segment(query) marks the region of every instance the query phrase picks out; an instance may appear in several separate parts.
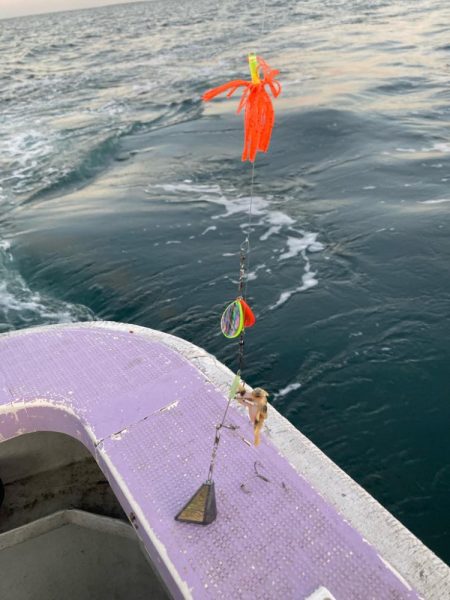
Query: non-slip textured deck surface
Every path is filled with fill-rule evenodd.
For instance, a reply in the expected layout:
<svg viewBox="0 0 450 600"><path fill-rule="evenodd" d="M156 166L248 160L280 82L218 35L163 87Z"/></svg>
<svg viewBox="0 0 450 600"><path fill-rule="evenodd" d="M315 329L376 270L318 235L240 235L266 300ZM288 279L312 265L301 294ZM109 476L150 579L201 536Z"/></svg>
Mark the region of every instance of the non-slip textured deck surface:
<svg viewBox="0 0 450 600"><path fill-rule="evenodd" d="M405 600L419 597L382 562L375 550L326 503L264 437L259 448L250 447L243 439L252 440L251 424L236 410L229 411L229 422L239 429L223 431L215 475L218 515L215 523L206 527L175 522L174 516L206 477L215 425L219 422L227 399L176 351L141 334L98 328L72 327L31 331L23 335L0 337L0 441L28 431L50 429L66 432L84 441L90 447L161 572L175 597L239 599L305 599L322 585L338 600Z"/></svg>

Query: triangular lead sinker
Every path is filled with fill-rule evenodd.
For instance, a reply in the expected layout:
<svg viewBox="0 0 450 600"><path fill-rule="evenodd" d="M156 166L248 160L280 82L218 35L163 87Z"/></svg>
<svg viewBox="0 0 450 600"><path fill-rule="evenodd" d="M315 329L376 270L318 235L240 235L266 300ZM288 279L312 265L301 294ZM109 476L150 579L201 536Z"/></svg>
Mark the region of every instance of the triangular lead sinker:
<svg viewBox="0 0 450 600"><path fill-rule="evenodd" d="M188 502L174 518L178 521L206 525L207 525L213 522L216 518L217 514L214 483L213 481L202 484Z"/></svg>

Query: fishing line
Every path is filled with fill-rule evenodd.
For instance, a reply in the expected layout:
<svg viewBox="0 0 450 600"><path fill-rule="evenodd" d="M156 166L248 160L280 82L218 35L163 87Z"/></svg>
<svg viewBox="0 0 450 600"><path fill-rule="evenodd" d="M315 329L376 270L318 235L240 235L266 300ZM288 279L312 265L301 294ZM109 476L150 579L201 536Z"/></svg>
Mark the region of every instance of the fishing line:
<svg viewBox="0 0 450 600"><path fill-rule="evenodd" d="M245 241L244 242L246 249L243 259L242 256L242 244L241 247L241 257L240 278L243 264L245 269L243 275L244 280L243 289L239 292L245 300L247 299L248 277L250 273L251 246L250 242L252 219L252 212L254 196L254 187L255 173L256 155L252 163L249 207L248 214L247 232ZM240 335L239 346L239 371L242 371L244 364L244 341L245 329L243 329ZM257 36L257 41L261 38L264 32L264 28L266 12L266 6L267 0L264 0L262 12L262 20L259 38ZM245 254L247 258L247 262L245 266ZM242 287L240 283L240 288Z"/></svg>
<svg viewBox="0 0 450 600"><path fill-rule="evenodd" d="M255 168L256 156L258 152L264 152L268 150L275 118L270 92L275 99L281 92L281 85L276 79L279 70L273 69L259 56L252 52L247 55L250 74L250 80L236 79L209 90L203 94L202 99L208 101L225 92L229 98L240 88L244 88L237 112L244 112L244 144L241 158L243 162L249 160L252 164L249 202L246 233L240 248L240 256L238 290L238 296L224 311L221 321L221 329L224 336L231 339L239 338L238 353L238 369L228 393L228 399L220 423L216 425L216 431L210 461L207 479L176 517L177 520L207 524L216 519L216 507L213 476L222 429L227 427L226 420L231 402L239 393L244 401L246 390L242 385L241 376L244 365L244 346L245 328L254 325L256 319L251 309L246 302L251 248L250 243L254 198ZM259 434L267 415L267 392L257 387L252 393L252 399L245 398L247 405L255 408L256 412L252 418L256 447L259 443ZM264 0L259 38L264 31L266 0Z"/></svg>
<svg viewBox="0 0 450 600"><path fill-rule="evenodd" d="M254 196L255 174L256 151L253 156L249 156L252 163L249 205L247 219L247 225L245 238L240 247L240 259L238 289L238 302L240 298L246 300L249 280L251 247L250 240L252 223ZM226 427L225 423L231 401L236 394L230 392L228 400L220 425L216 425L216 431L208 477L208 481L211 482L214 468L217 451L220 442L221 428ZM239 334L238 357L238 369L237 374L232 386L234 389L236 381L240 382L240 378L244 365L244 361L245 327L242 328ZM256 67L252 71L251 59L249 58L250 69L253 83L261 83L259 77L260 60L253 54ZM259 36L257 40L263 35L265 22L266 10L266 0L264 0L262 12L262 22ZM229 96L237 89L232 87ZM268 76L265 72L264 77ZM248 89L245 93L244 94L248 93Z"/></svg>

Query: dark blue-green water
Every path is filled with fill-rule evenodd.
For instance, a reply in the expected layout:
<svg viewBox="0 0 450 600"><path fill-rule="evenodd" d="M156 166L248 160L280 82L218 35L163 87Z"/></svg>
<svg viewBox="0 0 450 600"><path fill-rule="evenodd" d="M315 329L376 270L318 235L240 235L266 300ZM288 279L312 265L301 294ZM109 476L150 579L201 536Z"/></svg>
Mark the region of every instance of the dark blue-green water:
<svg viewBox="0 0 450 600"><path fill-rule="evenodd" d="M450 6L446 0L308 0L267 0L262 34L263 2L244 4L235 0L194 0L187 2L161 1L0 21L0 331L47 323L93 319L127 321L176 334L208 349L233 369L236 365L236 345L221 336L218 323L224 305L235 297L240 245L246 224L251 175L250 165L241 163L242 123L235 113L237 100L219 100L205 107L200 100L201 91L230 79L247 76L246 53L254 49L279 70L284 92L276 103L277 121L270 152L256 161L249 297L259 321L246 335L246 379L271 391L274 405L441 557L450 561L450 318Z"/></svg>

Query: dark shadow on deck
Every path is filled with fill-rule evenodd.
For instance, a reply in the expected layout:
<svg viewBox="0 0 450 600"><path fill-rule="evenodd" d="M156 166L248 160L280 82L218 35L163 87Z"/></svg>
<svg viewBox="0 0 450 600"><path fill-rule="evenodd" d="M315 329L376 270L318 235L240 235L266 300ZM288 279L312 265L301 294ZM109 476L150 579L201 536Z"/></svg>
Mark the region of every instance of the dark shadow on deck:
<svg viewBox="0 0 450 600"><path fill-rule="evenodd" d="M0 512L0 598L15 600L28 600L33 597L49 600L84 600L89 597L98 600L139 600L143 599L165 600L169 598L108 482L88 450L78 441L64 434L49 432L39 432L20 436L0 444L0 477L3 481L5 496Z"/></svg>

